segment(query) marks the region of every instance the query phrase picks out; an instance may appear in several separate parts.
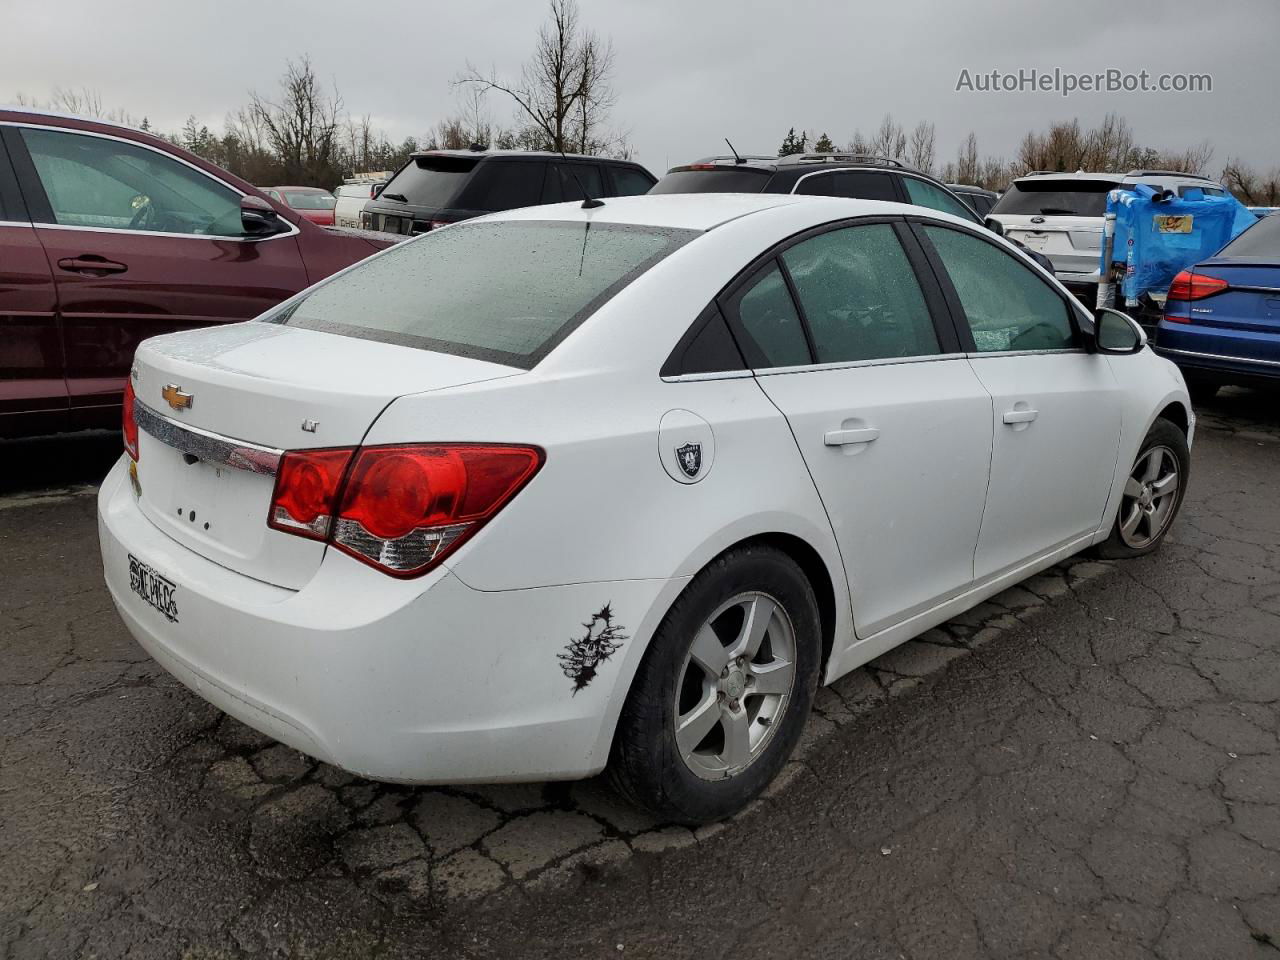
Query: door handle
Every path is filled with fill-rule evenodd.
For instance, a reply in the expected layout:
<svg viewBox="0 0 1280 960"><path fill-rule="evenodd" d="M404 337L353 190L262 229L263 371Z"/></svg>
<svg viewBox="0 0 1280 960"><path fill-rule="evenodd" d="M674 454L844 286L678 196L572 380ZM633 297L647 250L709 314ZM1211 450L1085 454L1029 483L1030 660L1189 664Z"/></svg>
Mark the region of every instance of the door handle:
<svg viewBox="0 0 1280 960"><path fill-rule="evenodd" d="M1029 423L1037 419L1038 415L1038 411L1034 409L1016 409L1007 411L1003 415L1003 422L1008 425L1024 423Z"/></svg>
<svg viewBox="0 0 1280 960"><path fill-rule="evenodd" d="M126 272L128 268L125 264L109 260L97 255L81 255L81 256L58 259L58 267L65 271L97 276Z"/></svg>
<svg viewBox="0 0 1280 960"><path fill-rule="evenodd" d="M869 443L878 438L880 431L876 428L863 428L835 430L826 432L824 436L824 443L828 446L843 446L847 445Z"/></svg>

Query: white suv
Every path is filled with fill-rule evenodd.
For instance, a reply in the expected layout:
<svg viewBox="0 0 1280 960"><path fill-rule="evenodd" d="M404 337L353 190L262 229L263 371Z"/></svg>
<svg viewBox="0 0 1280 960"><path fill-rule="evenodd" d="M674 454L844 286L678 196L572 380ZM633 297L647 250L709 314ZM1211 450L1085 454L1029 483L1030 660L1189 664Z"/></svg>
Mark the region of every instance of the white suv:
<svg viewBox="0 0 1280 960"><path fill-rule="evenodd" d="M1052 261L1057 278L1078 294L1085 293L1099 281L1099 266L1107 193L1114 188L1143 184L1185 195L1190 189L1201 189L1207 195L1222 196L1227 192L1222 185L1208 178L1174 171L1150 170L1133 170L1127 173L1093 173L1080 170L1074 173L1036 171L1013 181L988 214L1002 224L1006 237L1046 256Z"/></svg>

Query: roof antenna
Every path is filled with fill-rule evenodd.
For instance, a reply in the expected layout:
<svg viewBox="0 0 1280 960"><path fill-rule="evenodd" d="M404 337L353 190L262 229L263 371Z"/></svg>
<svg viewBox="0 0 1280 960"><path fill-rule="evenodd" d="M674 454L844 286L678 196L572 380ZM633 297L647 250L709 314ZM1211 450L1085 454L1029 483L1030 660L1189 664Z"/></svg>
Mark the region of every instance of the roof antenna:
<svg viewBox="0 0 1280 960"><path fill-rule="evenodd" d="M732 153L735 159L735 164L740 165L748 162L740 156L726 136L725 141Z"/></svg>
<svg viewBox="0 0 1280 960"><path fill-rule="evenodd" d="M599 199L593 199L589 194L573 167L574 165L568 161L568 159L563 150L558 150L559 154L565 162L565 166L576 183L583 196L583 201L581 205L581 209L594 209L605 205L603 200Z"/></svg>

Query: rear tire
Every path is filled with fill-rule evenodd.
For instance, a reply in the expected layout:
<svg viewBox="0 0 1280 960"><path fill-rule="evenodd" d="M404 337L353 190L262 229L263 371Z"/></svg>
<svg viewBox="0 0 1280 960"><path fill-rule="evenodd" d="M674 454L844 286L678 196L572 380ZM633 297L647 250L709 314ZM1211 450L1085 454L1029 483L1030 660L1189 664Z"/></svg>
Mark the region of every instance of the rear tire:
<svg viewBox="0 0 1280 960"><path fill-rule="evenodd" d="M616 789L629 800L663 818L692 825L714 821L737 812L762 792L783 767L801 736L817 686L821 651L820 615L812 586L795 562L780 550L760 544L740 547L723 554L691 581L660 623L637 672L618 723L609 764L609 775Z"/></svg>
<svg viewBox="0 0 1280 960"><path fill-rule="evenodd" d="M1190 455L1185 436L1175 424L1165 419L1157 419L1146 436L1129 473L1109 538L1095 548L1096 555L1109 559L1125 559L1144 555L1157 549L1167 534L1181 506L1190 472Z"/></svg>

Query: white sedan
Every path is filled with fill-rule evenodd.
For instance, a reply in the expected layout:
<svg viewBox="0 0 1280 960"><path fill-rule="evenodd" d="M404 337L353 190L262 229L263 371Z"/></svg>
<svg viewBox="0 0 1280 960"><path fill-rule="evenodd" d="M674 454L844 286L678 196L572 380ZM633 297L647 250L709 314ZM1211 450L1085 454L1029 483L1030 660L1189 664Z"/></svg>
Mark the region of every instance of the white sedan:
<svg viewBox="0 0 1280 960"><path fill-rule="evenodd" d="M798 739L817 688L1033 573L1090 546L1113 558L1148 553L1163 540L1185 492L1194 419L1182 378L1120 313L1089 317L1067 291L1006 242L955 217L901 204L787 196L646 196L516 210L431 232L325 280L253 322L157 337L139 347L126 401L125 454L100 489L100 535L106 582L128 629L169 672L227 713L308 754L372 779L430 783L582 778L608 768L627 797L684 823L713 820L742 807L778 773Z"/></svg>

